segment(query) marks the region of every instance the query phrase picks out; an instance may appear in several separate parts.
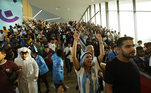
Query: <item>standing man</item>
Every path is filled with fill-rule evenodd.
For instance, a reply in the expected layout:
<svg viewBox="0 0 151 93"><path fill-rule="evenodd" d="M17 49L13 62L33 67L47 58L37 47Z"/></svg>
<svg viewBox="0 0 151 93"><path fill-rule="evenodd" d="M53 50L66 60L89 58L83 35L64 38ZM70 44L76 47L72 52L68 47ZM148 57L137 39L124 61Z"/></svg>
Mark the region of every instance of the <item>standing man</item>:
<svg viewBox="0 0 151 93"><path fill-rule="evenodd" d="M7 38L8 34L10 31L5 28L7 27L3 26L3 32L6 38Z"/></svg>
<svg viewBox="0 0 151 93"><path fill-rule="evenodd" d="M53 61L53 81L56 89L56 93L58 92L58 88L61 86L66 90L64 83L64 68L63 67L64 63L61 57L62 56L62 52L59 48L56 53L53 54L51 58Z"/></svg>
<svg viewBox="0 0 151 93"><path fill-rule="evenodd" d="M107 93L141 93L140 76L139 70L138 69L135 63L131 62L130 59L131 57L132 59L135 55L135 51L133 39L132 37L122 37L118 39L117 44L117 48L119 55L111 61L107 63L106 67L105 76L106 87Z"/></svg>
<svg viewBox="0 0 151 93"><path fill-rule="evenodd" d="M147 42L149 43L146 43L146 49L145 53L148 60L149 60L149 65L151 70L151 42Z"/></svg>
<svg viewBox="0 0 151 93"><path fill-rule="evenodd" d="M47 88L47 89L46 93L50 92L49 91L49 85L47 79L46 80L47 73L49 70L42 56L38 55L38 50L36 49L32 51L32 55L33 55L38 65L39 69L39 74L38 85L38 89L39 93L41 93L41 89L40 84L41 86L40 79L42 79L42 80L45 84ZM36 47L35 46L35 48L36 48Z"/></svg>
<svg viewBox="0 0 151 93"><path fill-rule="evenodd" d="M0 93L15 93L15 91L16 85L11 84L13 83L18 84L18 82L20 78L21 74L21 70L19 68L14 62L6 60L5 58L6 56L6 51L3 49L5 48L1 49L0 50ZM10 82L9 79L8 73L12 73L14 71L18 72L18 75L16 80L14 81L16 82Z"/></svg>
<svg viewBox="0 0 151 93"><path fill-rule="evenodd" d="M64 49L65 59L67 69L67 73L70 73L72 70L73 65L72 61L73 63L72 56L72 50L71 43L68 43L66 48Z"/></svg>
<svg viewBox="0 0 151 93"><path fill-rule="evenodd" d="M37 64L35 60L31 57L31 50L26 47L21 47L23 48L18 49L18 56L15 60L15 62L21 69L22 67L22 74L21 78L19 82L19 93L38 93L38 89L37 84L39 69Z"/></svg>

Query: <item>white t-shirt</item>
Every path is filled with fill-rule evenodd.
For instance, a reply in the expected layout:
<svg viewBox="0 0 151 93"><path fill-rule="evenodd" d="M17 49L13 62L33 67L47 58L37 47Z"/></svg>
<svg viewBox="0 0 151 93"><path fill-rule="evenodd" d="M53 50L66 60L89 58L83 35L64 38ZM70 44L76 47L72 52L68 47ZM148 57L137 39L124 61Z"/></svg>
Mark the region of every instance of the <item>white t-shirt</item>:
<svg viewBox="0 0 151 93"><path fill-rule="evenodd" d="M56 44L55 43L51 44L53 43L49 43L48 45L50 49L52 49L54 52L56 48Z"/></svg>
<svg viewBox="0 0 151 93"><path fill-rule="evenodd" d="M72 47L68 48L70 47L67 47L64 49L65 55L68 54L69 50L70 52L70 54L66 57L71 60L69 61L72 62L73 62L72 55Z"/></svg>

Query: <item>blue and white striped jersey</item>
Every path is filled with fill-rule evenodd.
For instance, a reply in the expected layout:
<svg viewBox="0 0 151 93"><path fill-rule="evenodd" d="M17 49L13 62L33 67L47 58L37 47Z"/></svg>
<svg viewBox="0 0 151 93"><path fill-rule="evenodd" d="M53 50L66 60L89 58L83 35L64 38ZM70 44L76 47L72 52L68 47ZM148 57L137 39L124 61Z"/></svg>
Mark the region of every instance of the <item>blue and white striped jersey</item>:
<svg viewBox="0 0 151 93"><path fill-rule="evenodd" d="M100 69L100 68L96 59L96 56L93 60L94 64L91 71L91 74L85 72L84 67L81 67L79 71L76 71L77 76L78 80L78 82L80 93L98 93L98 72Z"/></svg>

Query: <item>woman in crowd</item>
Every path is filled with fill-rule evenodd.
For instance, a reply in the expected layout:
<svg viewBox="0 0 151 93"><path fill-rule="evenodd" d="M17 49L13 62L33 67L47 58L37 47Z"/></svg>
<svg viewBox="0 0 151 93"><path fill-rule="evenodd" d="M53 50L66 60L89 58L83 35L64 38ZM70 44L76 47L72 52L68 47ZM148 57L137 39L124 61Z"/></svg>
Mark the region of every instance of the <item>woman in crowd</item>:
<svg viewBox="0 0 151 93"><path fill-rule="evenodd" d="M78 84L80 93L98 93L98 72L99 70L93 61L93 56L91 52L87 52L89 51L83 53L80 58L80 63L78 60L76 56L77 42L79 38L80 34L77 33L77 31L75 31L74 36L73 51L72 58L73 56L73 63L76 70L76 72L78 79Z"/></svg>

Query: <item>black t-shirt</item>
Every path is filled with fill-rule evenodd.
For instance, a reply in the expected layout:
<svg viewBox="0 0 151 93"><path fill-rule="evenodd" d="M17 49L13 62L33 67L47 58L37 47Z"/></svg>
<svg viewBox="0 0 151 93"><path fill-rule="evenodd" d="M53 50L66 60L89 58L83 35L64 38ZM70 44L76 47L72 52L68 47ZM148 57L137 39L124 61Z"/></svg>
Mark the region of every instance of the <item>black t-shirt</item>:
<svg viewBox="0 0 151 93"><path fill-rule="evenodd" d="M105 76L105 82L111 84L113 89L113 93L141 93L140 80L140 74L138 69L135 63L131 62L125 63L127 62L121 62L121 61L117 59L117 57L111 61L107 63L106 67Z"/></svg>

